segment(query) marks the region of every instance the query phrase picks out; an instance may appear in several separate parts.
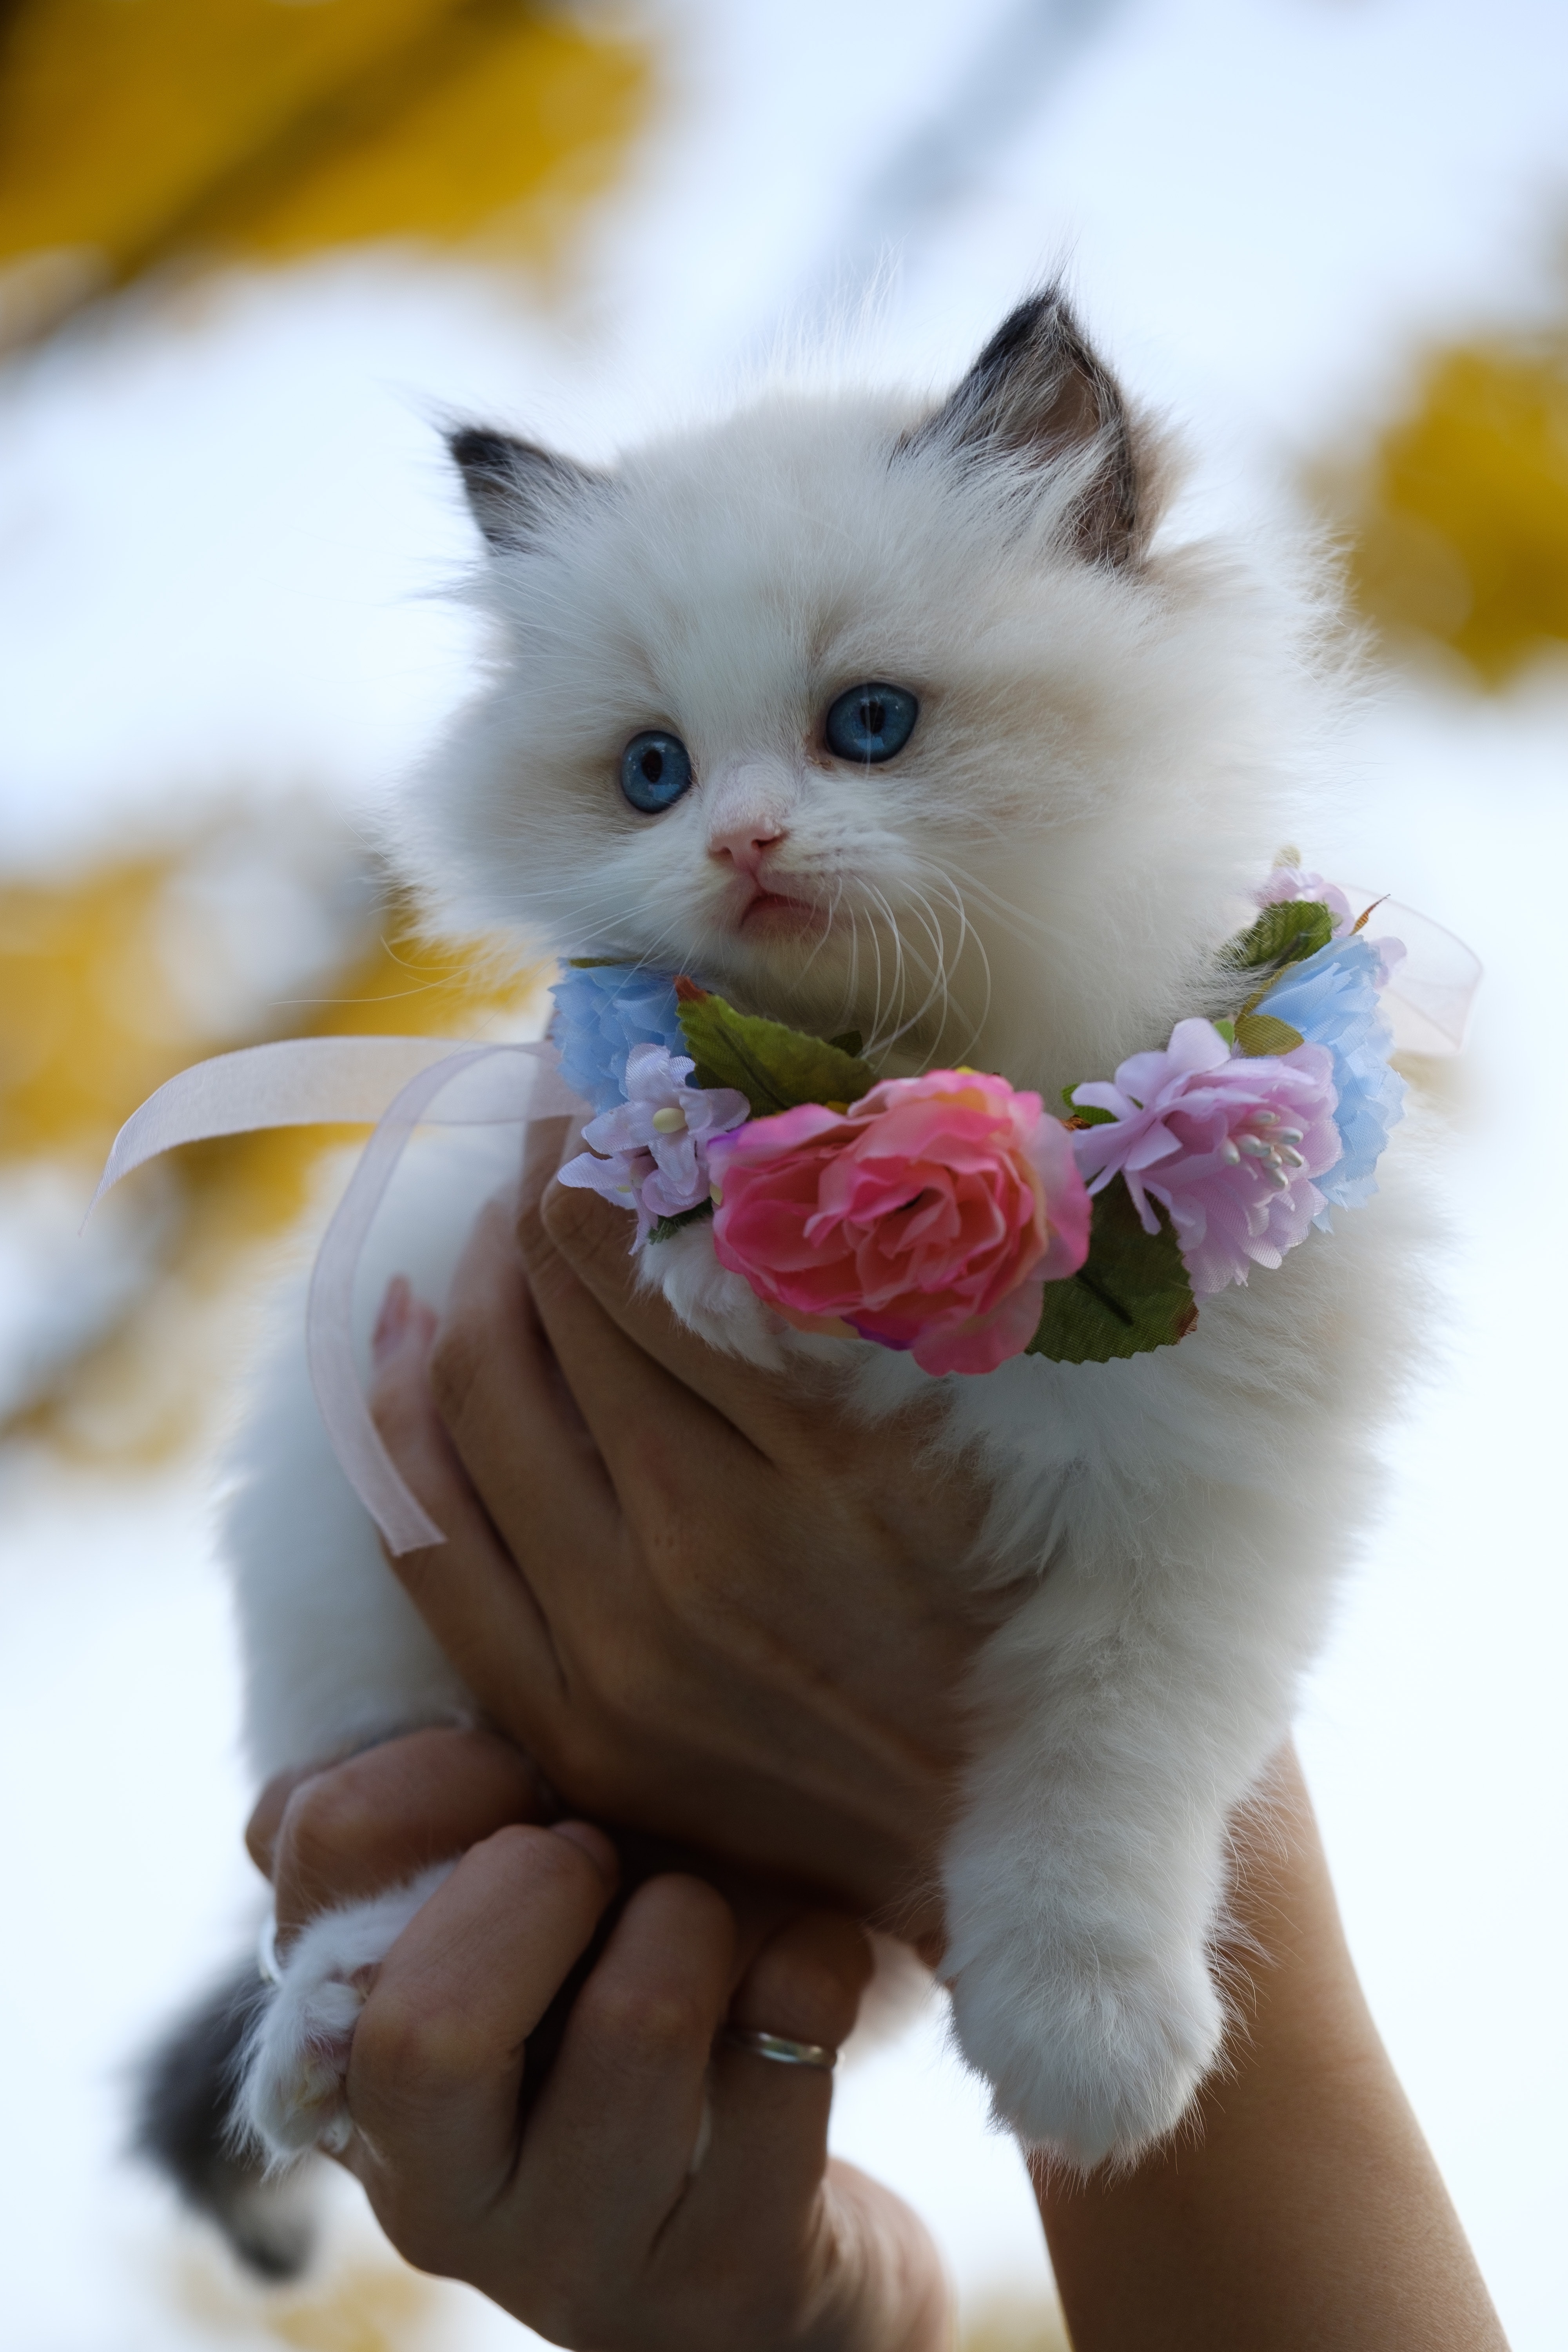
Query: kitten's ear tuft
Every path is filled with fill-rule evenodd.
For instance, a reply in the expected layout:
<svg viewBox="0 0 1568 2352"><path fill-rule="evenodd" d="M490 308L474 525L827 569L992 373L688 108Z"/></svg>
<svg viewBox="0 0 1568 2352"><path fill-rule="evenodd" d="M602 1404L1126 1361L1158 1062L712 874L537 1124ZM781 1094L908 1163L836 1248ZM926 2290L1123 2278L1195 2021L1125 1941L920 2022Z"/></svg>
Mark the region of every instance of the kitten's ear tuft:
<svg viewBox="0 0 1568 2352"><path fill-rule="evenodd" d="M489 545L496 551L514 551L531 542L549 519L569 503L605 478L542 447L489 428L466 425L447 435L448 449L463 478L469 506Z"/></svg>
<svg viewBox="0 0 1568 2352"><path fill-rule="evenodd" d="M1072 457L1092 457L1093 465L1075 506L1074 534L1079 551L1091 560L1121 564L1141 554L1152 523L1152 500L1136 426L1116 380L1087 343L1059 288L1053 286L1020 305L1005 320L942 408L910 436L913 446L942 445L960 455L1022 457L1043 468Z"/></svg>

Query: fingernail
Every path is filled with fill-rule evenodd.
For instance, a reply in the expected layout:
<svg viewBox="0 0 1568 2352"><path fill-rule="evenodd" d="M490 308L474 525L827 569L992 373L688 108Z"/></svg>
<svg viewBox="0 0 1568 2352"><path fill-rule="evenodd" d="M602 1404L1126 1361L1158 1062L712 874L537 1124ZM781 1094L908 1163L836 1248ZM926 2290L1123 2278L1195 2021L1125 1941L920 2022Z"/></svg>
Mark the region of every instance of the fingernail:
<svg viewBox="0 0 1568 2352"><path fill-rule="evenodd" d="M584 1853L606 1884L614 1885L619 1878L619 1858L613 1842L601 1831L591 1824L575 1820L551 1824L551 1833L573 1844Z"/></svg>
<svg viewBox="0 0 1568 2352"><path fill-rule="evenodd" d="M407 1331L412 1304L412 1293L407 1278L398 1274L389 1283L372 1336L372 1359L378 1368L399 1348Z"/></svg>

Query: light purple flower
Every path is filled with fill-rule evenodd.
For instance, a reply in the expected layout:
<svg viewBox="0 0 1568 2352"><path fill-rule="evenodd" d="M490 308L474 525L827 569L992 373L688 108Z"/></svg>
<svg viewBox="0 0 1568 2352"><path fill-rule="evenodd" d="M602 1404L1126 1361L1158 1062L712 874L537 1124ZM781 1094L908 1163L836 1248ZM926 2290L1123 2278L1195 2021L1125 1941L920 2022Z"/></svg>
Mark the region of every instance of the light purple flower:
<svg viewBox="0 0 1568 2352"><path fill-rule="evenodd" d="M1236 1055L1208 1021L1190 1018L1176 1024L1167 1049L1134 1055L1119 1066L1113 1082L1089 1082L1073 1090L1074 1104L1111 1112L1114 1119L1074 1133L1073 1150L1092 1194L1122 1174L1146 1232L1158 1231L1157 1202L1171 1218L1195 1296L1212 1295L1232 1282L1246 1283L1252 1264L1274 1268L1305 1234L1325 1201L1316 1183L1342 1157L1331 1056L1323 1046L1304 1045L1279 1057Z"/></svg>
<svg viewBox="0 0 1568 2352"><path fill-rule="evenodd" d="M631 1048L625 1066L626 1098L584 1126L584 1139L592 1149L560 1169L560 1182L594 1191L638 1214L634 1248L642 1243L657 1221L699 1206L710 1197L708 1143L748 1119L751 1107L743 1095L731 1088L697 1088L685 1084L694 1067L693 1061L661 1045L640 1044Z"/></svg>
<svg viewBox="0 0 1568 2352"><path fill-rule="evenodd" d="M1278 903L1310 901L1325 905L1333 919L1333 937L1342 937L1353 925L1353 914L1346 893L1317 874L1304 871L1299 866L1284 864L1276 866L1258 888L1252 893L1254 903L1261 908Z"/></svg>
<svg viewBox="0 0 1568 2352"><path fill-rule="evenodd" d="M1271 904L1303 900L1325 904L1333 920L1332 940L1342 941L1353 935L1365 940L1376 958L1373 972L1374 985L1380 992L1388 986L1392 973L1406 958L1404 942L1393 936L1370 937L1365 931L1358 931L1347 894L1318 875L1287 864L1275 866L1263 885L1251 895L1260 908ZM1361 919L1363 924L1375 910L1375 905Z"/></svg>

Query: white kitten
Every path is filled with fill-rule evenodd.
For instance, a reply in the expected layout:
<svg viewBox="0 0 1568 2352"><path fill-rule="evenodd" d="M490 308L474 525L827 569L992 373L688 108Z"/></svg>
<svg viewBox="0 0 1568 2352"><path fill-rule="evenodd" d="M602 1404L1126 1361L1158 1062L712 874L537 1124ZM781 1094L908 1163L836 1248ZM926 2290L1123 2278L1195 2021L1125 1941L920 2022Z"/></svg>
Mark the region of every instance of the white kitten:
<svg viewBox="0 0 1568 2352"><path fill-rule="evenodd" d="M495 618L498 667L406 800L403 862L451 928L509 926L528 948L693 971L740 1005L827 1035L858 1026L885 1074L972 1062L1046 1097L1164 1040L1174 1019L1220 1006L1211 957L1301 805L1310 715L1305 627L1231 550L1161 547L1154 447L1053 291L1020 308L936 415L888 397L772 398L717 426L647 447L603 476L492 433L452 441L489 554L473 593ZM960 2044L1021 2137L1079 2165L1128 2157L1174 2126L1218 2053L1224 2014L1209 1952L1225 1906L1227 1823L1279 1745L1369 1499L1370 1439L1405 1353L1414 1231L1387 1195L1253 1283L1214 1298L1181 1346L1105 1365L1025 1360L944 1383L952 1442L980 1448L994 1489L986 1538L953 1575L1026 1580L1026 1591L974 1675L975 1753L945 1863L949 1977ZM315 1420L297 1334L267 1373L228 1528L249 1664L249 1750L261 1775L465 1710L468 1700L391 1577ZM244 2109L274 2152L308 2145L332 2105L310 2051L343 2035L367 1923L345 1915L291 1960L293 2026L258 2042ZM433 1155L412 1207L374 1238L377 1278L399 1268L438 1297L434 1255L452 1255L492 1171L459 1181ZM708 1229L695 1226L645 1255L679 1310L731 1347L792 1344L746 1292L738 1318L715 1289ZM867 679L895 683L919 701L908 746L880 765L836 759L823 731L835 698ZM660 814L638 811L621 789L623 748L647 731L685 747L692 781ZM927 1380L908 1358L847 1342L846 1378L870 1426Z"/></svg>

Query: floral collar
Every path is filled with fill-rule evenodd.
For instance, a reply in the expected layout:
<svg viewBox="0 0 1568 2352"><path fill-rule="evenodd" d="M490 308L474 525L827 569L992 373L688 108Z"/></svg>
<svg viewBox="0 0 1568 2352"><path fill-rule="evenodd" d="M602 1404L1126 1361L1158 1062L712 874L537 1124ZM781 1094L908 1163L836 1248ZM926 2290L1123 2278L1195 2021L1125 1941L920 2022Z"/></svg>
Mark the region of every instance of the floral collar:
<svg viewBox="0 0 1568 2352"><path fill-rule="evenodd" d="M689 981L623 965L571 965L559 984L550 1042L467 1042L381 1035L279 1040L213 1058L173 1076L129 1118L115 1141L98 1194L156 1154L197 1139L284 1124L374 1122L373 1133L323 1233L307 1296L306 1353L320 1413L341 1467L395 1554L445 1541L386 1453L359 1383L352 1311L361 1253L408 1138L426 1122L488 1125L593 1114L562 1181L595 1190L637 1215L633 1247L659 1245L689 1221L710 1217L715 1254L793 1325L906 1350L929 1373L982 1373L1019 1354L1096 1363L1177 1344L1194 1328L1201 1300L1279 1260L1335 1209L1364 1202L1404 1089L1390 1064L1392 1008L1414 1051L1458 1051L1480 966L1463 944L1407 908L1396 911L1412 961L1396 940L1371 940L1342 893L1300 869L1289 854L1256 895L1258 917L1217 959L1235 984L1232 1016L1178 1023L1165 1048L1131 1055L1110 1079L1068 1087L1061 1116L1001 1076L960 1068L881 1080L852 1034L826 1041L737 1011Z"/></svg>
<svg viewBox="0 0 1568 2352"><path fill-rule="evenodd" d="M1259 915L1217 958L1237 982L1233 1016L1178 1022L1165 1047L1131 1055L1110 1079L1068 1087L1064 1118L1001 1076L960 1068L880 1081L854 1034L826 1041L735 1009L687 979L613 963L568 966L553 991L562 1074L596 1112L561 1181L595 1191L637 1214L634 1247L662 1243L689 1222L711 1219L715 1255L793 1326L906 1349L927 1372L981 1373L1026 1352L1070 1362L1103 1361L1178 1343L1196 1325L1199 1302L1281 1259L1333 1211L1364 1202L1405 1093L1379 995L1405 951L1398 940L1368 938L1343 893L1288 861L1256 893Z"/></svg>

